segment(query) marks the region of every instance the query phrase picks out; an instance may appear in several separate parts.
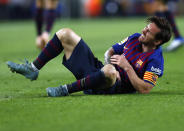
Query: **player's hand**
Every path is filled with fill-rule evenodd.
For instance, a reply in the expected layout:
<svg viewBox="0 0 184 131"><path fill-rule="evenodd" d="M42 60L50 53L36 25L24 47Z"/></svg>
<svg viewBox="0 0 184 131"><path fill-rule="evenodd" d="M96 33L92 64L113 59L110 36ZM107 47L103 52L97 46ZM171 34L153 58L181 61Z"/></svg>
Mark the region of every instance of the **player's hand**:
<svg viewBox="0 0 184 131"><path fill-rule="evenodd" d="M111 63L119 66L124 69L125 68L128 66L130 66L129 62L127 60L124 55L113 55L110 60L111 60Z"/></svg>

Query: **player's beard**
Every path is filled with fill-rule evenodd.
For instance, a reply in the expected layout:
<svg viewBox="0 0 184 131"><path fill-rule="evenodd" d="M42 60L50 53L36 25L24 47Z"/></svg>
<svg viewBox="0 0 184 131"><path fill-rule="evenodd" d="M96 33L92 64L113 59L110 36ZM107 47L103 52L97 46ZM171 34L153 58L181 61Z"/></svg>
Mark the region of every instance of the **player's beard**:
<svg viewBox="0 0 184 131"><path fill-rule="evenodd" d="M145 46L153 47L154 46L153 41L146 41L145 37L141 38L141 36L139 39L140 43L144 45Z"/></svg>
<svg viewBox="0 0 184 131"><path fill-rule="evenodd" d="M150 49L154 49L155 47L155 45L151 42L141 42L142 45L144 45L144 47L148 47Z"/></svg>
<svg viewBox="0 0 184 131"><path fill-rule="evenodd" d="M147 42L141 42L144 46L148 46L151 45Z"/></svg>

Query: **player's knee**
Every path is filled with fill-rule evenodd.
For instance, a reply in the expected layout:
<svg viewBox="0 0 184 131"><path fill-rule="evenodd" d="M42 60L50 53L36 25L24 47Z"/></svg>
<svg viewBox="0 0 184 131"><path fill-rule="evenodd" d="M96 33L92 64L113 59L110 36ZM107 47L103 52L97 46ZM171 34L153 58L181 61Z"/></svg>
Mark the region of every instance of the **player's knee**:
<svg viewBox="0 0 184 131"><path fill-rule="evenodd" d="M115 83L116 79L116 72L117 74L115 67L113 65L109 64L105 65L102 69L104 73L106 78L107 78L107 81L108 85L113 85Z"/></svg>
<svg viewBox="0 0 184 131"><path fill-rule="evenodd" d="M67 28L64 28L62 29L57 32L56 33L56 34L60 40L64 43L66 43L70 41L71 38L72 40L72 35L71 35L73 31L71 29Z"/></svg>
<svg viewBox="0 0 184 131"><path fill-rule="evenodd" d="M71 29L69 28L64 28L62 29L57 32L56 33L57 36L63 45L64 47L65 45L68 46L66 45L75 46L79 42L81 38Z"/></svg>

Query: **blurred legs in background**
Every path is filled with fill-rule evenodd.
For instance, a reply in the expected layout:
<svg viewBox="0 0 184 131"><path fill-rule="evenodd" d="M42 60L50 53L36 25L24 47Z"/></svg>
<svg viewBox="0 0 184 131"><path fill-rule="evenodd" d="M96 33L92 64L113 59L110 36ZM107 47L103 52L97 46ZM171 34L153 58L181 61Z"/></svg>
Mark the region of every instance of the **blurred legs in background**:
<svg viewBox="0 0 184 131"><path fill-rule="evenodd" d="M169 22L171 24L174 35L174 39L170 44L170 45L166 47L166 51L171 52L169 51L173 51L178 48L184 44L184 39L181 35L176 25L175 20L173 13L169 10L167 3L168 0L156 0L157 4L157 8L156 15L158 16L165 17ZM177 2L177 0L174 1L172 0L173 2Z"/></svg>
<svg viewBox="0 0 184 131"><path fill-rule="evenodd" d="M36 0L36 8L35 19L37 35L36 41L36 45L39 49L43 49L48 41L49 41L49 38L50 32L53 26L56 16L56 9L58 4L58 0Z"/></svg>
<svg viewBox="0 0 184 131"><path fill-rule="evenodd" d="M174 51L175 50L183 45L184 45L184 39L181 35L177 27L173 13L170 10L168 6L168 3L169 1L176 2L179 0L147 0L147 2L145 3L149 4L148 8L146 9L148 9L150 14L153 13L155 13L155 15L160 17L164 17L168 20L172 27L172 30L174 35L174 39L170 44L170 45L166 47L165 51L170 52L170 51Z"/></svg>

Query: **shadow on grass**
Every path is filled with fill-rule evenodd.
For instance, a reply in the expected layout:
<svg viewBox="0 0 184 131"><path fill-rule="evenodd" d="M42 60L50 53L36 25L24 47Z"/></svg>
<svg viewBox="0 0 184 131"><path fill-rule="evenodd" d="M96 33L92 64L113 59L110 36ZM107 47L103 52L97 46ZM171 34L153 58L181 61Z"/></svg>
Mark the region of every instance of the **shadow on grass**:
<svg viewBox="0 0 184 131"><path fill-rule="evenodd" d="M156 92L150 92L150 95L184 95L184 92L181 92L181 90L179 91L164 91L158 92L160 91Z"/></svg>
<svg viewBox="0 0 184 131"><path fill-rule="evenodd" d="M137 93L131 94L84 94L80 92L81 93L75 93L68 96L60 97L50 97L46 95L48 94L33 94L25 95L27 94L21 95L1 95L0 97L0 101L8 100L13 99L25 99L40 98L67 98L67 97L71 98L84 97L89 97L87 96L94 97L101 97L99 96L103 97L116 96L141 96L139 97L144 96L151 96L155 95L153 96L168 95L182 95L180 96L184 95L184 92L178 91L158 91L156 92L151 92L148 94L141 94Z"/></svg>

